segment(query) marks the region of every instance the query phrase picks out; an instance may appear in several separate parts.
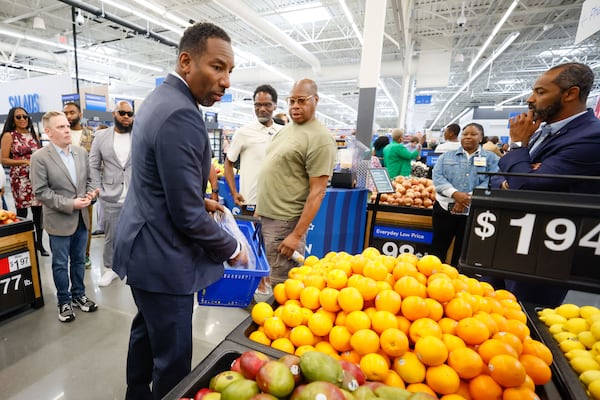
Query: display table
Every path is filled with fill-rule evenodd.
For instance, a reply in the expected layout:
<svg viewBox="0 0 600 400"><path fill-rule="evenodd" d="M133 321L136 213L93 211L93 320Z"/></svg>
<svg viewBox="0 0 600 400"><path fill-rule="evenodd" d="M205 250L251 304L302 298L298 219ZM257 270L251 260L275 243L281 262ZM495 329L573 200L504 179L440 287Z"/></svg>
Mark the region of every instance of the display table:
<svg viewBox="0 0 600 400"><path fill-rule="evenodd" d="M328 188L320 208L309 229L307 235L305 256L313 255L321 258L331 251L343 251L353 254L362 252L364 245L364 228L366 220L366 209L368 194L368 189L350 189Z"/></svg>
<svg viewBox="0 0 600 400"><path fill-rule="evenodd" d="M33 224L32 220L21 220L14 223L0 226L0 315L7 313L28 304L35 308L41 307L44 303L40 280L40 275L34 238Z"/></svg>

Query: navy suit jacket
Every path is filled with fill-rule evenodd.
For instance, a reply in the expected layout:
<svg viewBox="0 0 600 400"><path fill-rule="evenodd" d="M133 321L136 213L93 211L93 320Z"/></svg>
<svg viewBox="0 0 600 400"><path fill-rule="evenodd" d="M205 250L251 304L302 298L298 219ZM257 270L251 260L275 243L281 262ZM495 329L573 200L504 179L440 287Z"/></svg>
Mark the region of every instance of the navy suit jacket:
<svg viewBox="0 0 600 400"><path fill-rule="evenodd" d="M193 293L220 279L223 273L223 262L233 254L237 246L236 240L219 227L205 209L203 197L205 192L211 164L211 147L201 112L186 83L170 73L163 83L146 98L137 115L132 134L132 149L131 153L132 171L131 183L121 213L115 236L114 270L122 279L127 275L127 283L133 287L152 292L180 295Z"/></svg>
<svg viewBox="0 0 600 400"><path fill-rule="evenodd" d="M529 173L530 177L505 177L499 176L493 177L492 186L497 188L506 178L510 189L532 190L600 194L600 182L581 181L564 179L537 178L535 174L549 174L595 176L600 176L600 121L589 108L586 113L571 121L557 132L542 142L536 150L534 159L530 159L528 147L511 150L499 160L500 171L507 172ZM531 164L542 163L538 169L533 170Z"/></svg>

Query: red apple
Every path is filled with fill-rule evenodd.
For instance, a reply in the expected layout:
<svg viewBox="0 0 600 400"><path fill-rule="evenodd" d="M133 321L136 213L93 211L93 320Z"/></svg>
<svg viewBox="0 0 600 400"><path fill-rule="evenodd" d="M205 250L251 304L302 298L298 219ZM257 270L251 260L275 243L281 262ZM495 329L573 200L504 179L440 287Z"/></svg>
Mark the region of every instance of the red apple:
<svg viewBox="0 0 600 400"><path fill-rule="evenodd" d="M254 350L250 350L243 353L240 357L240 365L241 373L248 379L254 380L258 372L263 365L267 363L270 359L266 354Z"/></svg>
<svg viewBox="0 0 600 400"><path fill-rule="evenodd" d="M238 357L233 361L231 366L230 369L231 371L240 372L241 374L240 359L241 357Z"/></svg>

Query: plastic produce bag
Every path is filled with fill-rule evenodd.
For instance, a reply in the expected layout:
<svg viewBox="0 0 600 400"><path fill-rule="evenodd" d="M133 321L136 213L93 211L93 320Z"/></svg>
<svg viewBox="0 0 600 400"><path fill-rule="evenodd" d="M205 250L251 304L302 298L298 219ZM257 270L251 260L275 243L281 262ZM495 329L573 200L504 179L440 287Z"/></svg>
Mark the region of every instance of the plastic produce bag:
<svg viewBox="0 0 600 400"><path fill-rule="evenodd" d="M225 263L233 268L256 269L257 262L253 248L251 244L240 229L233 215L229 209L224 208L224 211L216 211L213 216L216 222L228 233L240 242L242 250L246 251L248 261L247 264L242 264L236 263L235 265L231 265L227 262Z"/></svg>

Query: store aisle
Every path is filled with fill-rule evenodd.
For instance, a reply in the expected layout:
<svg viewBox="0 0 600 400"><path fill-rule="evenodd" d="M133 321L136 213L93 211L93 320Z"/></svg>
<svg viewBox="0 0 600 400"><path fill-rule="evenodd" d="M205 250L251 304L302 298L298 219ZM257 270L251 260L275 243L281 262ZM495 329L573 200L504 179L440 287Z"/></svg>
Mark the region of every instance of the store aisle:
<svg viewBox="0 0 600 400"><path fill-rule="evenodd" d="M125 367L130 324L136 310L129 288L124 282L114 281L110 286L101 288L97 284L102 274L101 257L104 237L93 237L91 252L93 267L86 271L85 280L87 295L99 304L99 310L94 313L84 313L76 309L76 320L70 323L58 322L56 296L51 273L50 257L39 257L45 306L37 310L27 309L17 314L0 319L0 391L3 400L63 400L79 399L94 400L124 399L125 390ZM245 309L218 307L196 307L194 312L193 329L194 350L192 366L196 365L236 326L249 314ZM45 245L49 249L46 236Z"/></svg>

